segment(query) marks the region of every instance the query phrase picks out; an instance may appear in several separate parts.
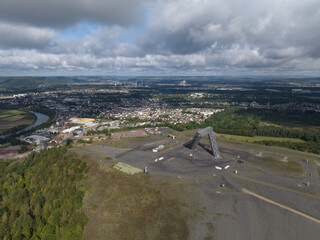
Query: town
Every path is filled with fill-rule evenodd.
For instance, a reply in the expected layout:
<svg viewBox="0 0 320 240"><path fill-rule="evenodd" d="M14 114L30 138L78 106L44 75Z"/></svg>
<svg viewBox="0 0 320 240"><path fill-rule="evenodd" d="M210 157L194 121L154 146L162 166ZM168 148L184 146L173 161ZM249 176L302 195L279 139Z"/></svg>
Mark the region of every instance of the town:
<svg viewBox="0 0 320 240"><path fill-rule="evenodd" d="M180 124L192 122L200 123L213 114L224 110L225 109L205 108L174 108L157 98L143 99L145 98L117 98L110 101L109 97L114 94L129 93L129 89L119 90L100 90L88 89L90 90L68 91L70 90L38 93L20 94L10 97L5 97L0 100L0 104L13 107L22 105L27 107L46 108L55 112L52 125L44 129L38 130L28 135L21 135L19 139L33 146L36 151L61 145L67 144L68 140L84 142L103 140L109 135L108 130L125 129L139 127L154 128L160 125L169 124ZM103 137L99 136L99 138L87 136L90 133L108 133Z"/></svg>
<svg viewBox="0 0 320 240"><path fill-rule="evenodd" d="M215 85L211 87L195 86L184 81L175 84L153 83L119 82L114 81L101 85L82 88L77 85L78 89L60 89L49 91L38 91L15 94L7 94L0 97L0 105L14 107L22 106L26 109L46 109L52 112L51 124L45 128L19 135L18 139L31 145L37 151L73 142L87 142L98 141L112 137L111 132L115 131L139 128L151 129L191 123L200 124L214 114L224 111L226 107L239 107L246 108L286 110L311 111L320 112L320 103L309 101L304 102L298 101L287 102L283 103L264 101L265 96L261 95L260 100L254 93L258 89L242 87L223 87ZM291 94L299 96L302 92L294 87L286 90ZM272 89L266 88L265 95L273 94L283 90ZM154 87L165 88L157 92L152 91Z"/></svg>

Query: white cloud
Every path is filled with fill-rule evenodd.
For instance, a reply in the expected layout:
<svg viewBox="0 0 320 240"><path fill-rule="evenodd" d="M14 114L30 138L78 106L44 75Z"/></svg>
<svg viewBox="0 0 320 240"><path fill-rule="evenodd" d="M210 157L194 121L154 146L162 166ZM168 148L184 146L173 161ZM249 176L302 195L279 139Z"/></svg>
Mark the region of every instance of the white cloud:
<svg viewBox="0 0 320 240"><path fill-rule="evenodd" d="M43 22L41 13L32 17L26 15L35 0L27 0L22 4L30 3L25 10L17 11L11 16L0 13L0 17L7 22L0 22L0 34L6 33L0 40L0 68L14 71L18 69L36 69L40 72L61 72L78 74L91 72L105 74L150 74L154 73L161 74L215 73L230 74L242 73L251 74L284 74L309 73L313 75L320 74L319 64L320 60L320 2L316 0L297 1L299 0L270 1L258 0L254 1L244 0L184 0L112 1L95 0L94 4L86 0L80 0L76 9L69 10L74 0L63 3L59 0L48 4L43 3L43 10L64 8L59 19L50 15ZM90 18L100 23L99 27L83 38L75 37L64 38L56 35L57 27L65 26ZM70 19L63 16L70 10ZM5 0L7 10L12 4ZM24 21L30 24L26 27L19 22ZM139 12L144 5L144 15ZM125 17L131 7L133 12ZM128 34L135 35L128 40ZM127 27L131 24L135 24L134 28Z"/></svg>

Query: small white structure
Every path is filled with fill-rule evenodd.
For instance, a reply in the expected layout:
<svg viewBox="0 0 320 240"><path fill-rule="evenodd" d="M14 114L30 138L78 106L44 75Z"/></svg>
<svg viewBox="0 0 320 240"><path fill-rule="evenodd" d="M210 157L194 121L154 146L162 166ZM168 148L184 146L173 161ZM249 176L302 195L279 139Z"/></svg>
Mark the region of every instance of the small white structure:
<svg viewBox="0 0 320 240"><path fill-rule="evenodd" d="M159 145L159 146L151 150L154 152L160 152L158 151L164 148L164 145ZM160 160L160 159L159 158L159 160Z"/></svg>

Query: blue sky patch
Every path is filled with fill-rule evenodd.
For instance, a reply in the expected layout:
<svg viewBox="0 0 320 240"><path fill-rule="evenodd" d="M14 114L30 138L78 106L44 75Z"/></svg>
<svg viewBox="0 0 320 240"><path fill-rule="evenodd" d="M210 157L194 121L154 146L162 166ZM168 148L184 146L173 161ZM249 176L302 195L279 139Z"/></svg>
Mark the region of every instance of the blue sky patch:
<svg viewBox="0 0 320 240"><path fill-rule="evenodd" d="M77 24L62 31L60 34L61 37L66 38L74 37L77 38L84 38L84 37L92 34L92 31L94 31L98 29L99 27L99 25L94 23L86 22L88 21L84 21L82 22Z"/></svg>

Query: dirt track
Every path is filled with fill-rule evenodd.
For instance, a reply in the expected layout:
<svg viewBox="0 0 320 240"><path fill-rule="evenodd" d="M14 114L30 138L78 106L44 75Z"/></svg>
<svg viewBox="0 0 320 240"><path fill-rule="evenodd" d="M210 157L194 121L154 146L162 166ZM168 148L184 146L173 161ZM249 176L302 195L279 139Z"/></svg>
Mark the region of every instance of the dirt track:
<svg viewBox="0 0 320 240"><path fill-rule="evenodd" d="M277 202L263 196L253 192L247 189L243 188L242 187L242 191L245 193L260 199L264 201L268 202L279 207L287 210L294 213L304 217L314 222L316 222L320 224L320 220L312 216L306 214L302 212Z"/></svg>

